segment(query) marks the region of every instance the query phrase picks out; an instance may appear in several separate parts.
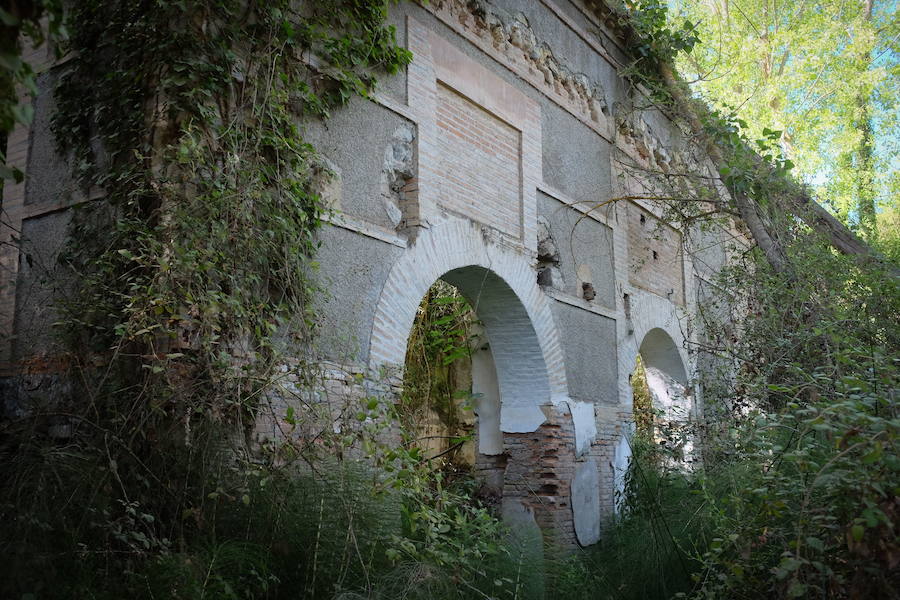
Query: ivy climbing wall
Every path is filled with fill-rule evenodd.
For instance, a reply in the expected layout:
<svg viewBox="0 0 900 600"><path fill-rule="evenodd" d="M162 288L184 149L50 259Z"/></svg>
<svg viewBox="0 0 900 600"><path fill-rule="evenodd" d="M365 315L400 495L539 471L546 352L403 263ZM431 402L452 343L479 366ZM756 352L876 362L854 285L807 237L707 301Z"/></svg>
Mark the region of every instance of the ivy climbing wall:
<svg viewBox="0 0 900 600"><path fill-rule="evenodd" d="M413 60L402 72L386 79L369 98L354 98L326 122L313 118L297 123L298 132L320 153L321 165L311 184L328 209L316 240L318 265L311 276L321 290L312 304L319 337L294 350L266 395L267 409L253 429L258 446L286 437L302 440L321 430L295 426L297 412L307 410L340 433L350 408L374 396L389 403L398 397L409 331L422 296L440 277L458 286L484 324L498 382L500 439L474 461L491 479L504 515L537 526L561 546L590 545L601 537L603 519L612 514L632 429L630 376L639 349L650 331L665 331L667 360L681 365L687 390L693 386L696 290L721 264L707 263L697 270L685 249L695 237L668 224L664 208L651 199L650 173L682 168L709 169L707 164L688 153L678 131L665 114L640 108L638 92L620 75L629 59L617 32L606 25L603 12L579 0L433 0L392 5L389 20ZM54 256L32 244L64 237L69 205L100 200L53 189L54 166L67 160L33 151L51 144L49 127L15 131L9 156L23 165L29 183L5 191L3 242L22 235L18 245L2 245L0 316L7 335L0 348L7 413L29 405L34 395L22 381L52 373L60 357L52 344L41 347L21 341L52 332L51 311L35 311L35 303L52 306L52 295L26 296L25 285L49 290ZM63 220L59 230L25 223L51 212ZM297 364L315 364L319 376L311 381L295 374ZM704 247L724 246L732 231L704 237ZM45 122L54 103L38 101L35 123ZM53 95L53 76L41 79L41 95ZM701 412L702 398L692 395L688 418Z"/></svg>

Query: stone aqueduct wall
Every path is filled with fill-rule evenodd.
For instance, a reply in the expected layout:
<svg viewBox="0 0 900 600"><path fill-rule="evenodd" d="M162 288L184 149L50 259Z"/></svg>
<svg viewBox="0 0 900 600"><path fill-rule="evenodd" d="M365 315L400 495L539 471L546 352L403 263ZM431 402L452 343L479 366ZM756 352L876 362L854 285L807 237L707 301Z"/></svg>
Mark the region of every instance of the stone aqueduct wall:
<svg viewBox="0 0 900 600"><path fill-rule="evenodd" d="M364 395L396 396L408 336L418 303L439 277L457 286L471 301L486 329L499 387L499 440L484 443L479 465L499 479L504 513L515 519L534 520L556 543L589 545L600 537L602 517L611 513L628 455L627 433L631 430L631 375L639 349L652 357L647 364L685 385L697 415L701 400L691 381L696 359L685 350L695 335L692 316L705 281L725 259L724 241L676 230L660 222L660 207L637 200L608 201L635 192L634 167L664 172L691 164L684 142L668 119L657 111L630 112L629 87L617 71L628 62L626 51L580 0L433 0L425 7L410 2L393 7L390 18L414 58L407 71L387 80L373 101L357 99L326 123L309 124L305 135L324 154L336 177L322 181L322 194L336 211L321 234L320 277L328 292L318 303L325 332L316 349L326 380L318 399L325 405ZM28 173L28 183L8 188L4 200L5 223L0 243L22 233L21 248L2 245L0 312L3 330L16 335L0 349L4 380L5 413L18 411L22 398L52 394L52 383L28 387L52 367L53 344L45 329L52 317L37 264L48 270L64 235L71 205L83 201L60 169L49 129L54 72L49 66L41 73L34 125L12 134L9 155ZM702 264L681 248L702 244ZM259 436L275 435L274 423L259 423ZM286 411L287 396L273 408Z"/></svg>

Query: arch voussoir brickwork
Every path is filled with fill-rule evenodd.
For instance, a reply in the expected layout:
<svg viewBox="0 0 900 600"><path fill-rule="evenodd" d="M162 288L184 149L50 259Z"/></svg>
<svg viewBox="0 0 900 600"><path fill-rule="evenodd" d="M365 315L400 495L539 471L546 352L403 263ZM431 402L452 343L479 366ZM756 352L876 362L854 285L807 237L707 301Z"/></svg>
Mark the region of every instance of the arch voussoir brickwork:
<svg viewBox="0 0 900 600"><path fill-rule="evenodd" d="M503 402L500 425L508 432L533 431L545 420L539 407L568 397L562 350L547 298L537 284L530 256L521 249L488 242L483 227L465 219L448 219L422 232L394 265L383 288L376 310L370 348L370 368L402 369L405 360L406 344L419 304L433 283L441 278L456 286L470 301L485 326L496 363Z"/></svg>

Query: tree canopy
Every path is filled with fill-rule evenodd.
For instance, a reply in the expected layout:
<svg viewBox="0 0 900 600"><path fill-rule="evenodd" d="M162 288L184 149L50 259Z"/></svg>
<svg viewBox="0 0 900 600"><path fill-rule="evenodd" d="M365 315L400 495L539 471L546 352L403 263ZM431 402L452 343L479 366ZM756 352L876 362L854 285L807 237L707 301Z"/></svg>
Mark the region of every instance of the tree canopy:
<svg viewBox="0 0 900 600"><path fill-rule="evenodd" d="M890 237L896 228L897 194L900 190L898 120L898 95L900 91L900 26L896 0L800 0L792 3L773 0L685 0L679 7L695 26L700 41L690 53L681 54L678 66L683 76L691 81L693 90L722 110L733 111L746 122L750 139L764 137L764 127L781 132L781 149L796 166L795 173L814 188L818 199L871 243L880 230Z"/></svg>

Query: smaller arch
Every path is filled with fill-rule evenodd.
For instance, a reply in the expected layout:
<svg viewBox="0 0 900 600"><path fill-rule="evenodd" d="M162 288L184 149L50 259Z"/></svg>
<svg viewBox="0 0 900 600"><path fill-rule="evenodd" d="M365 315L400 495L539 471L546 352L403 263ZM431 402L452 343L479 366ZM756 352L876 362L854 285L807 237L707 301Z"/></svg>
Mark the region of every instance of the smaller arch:
<svg viewBox="0 0 900 600"><path fill-rule="evenodd" d="M628 322L630 334L619 347L619 384L620 400L624 408L632 405L631 378L639 352L643 357L645 352L651 355L650 360L657 369L668 374L673 380L686 387L690 385L693 370L686 348L684 332L681 327L681 316L678 307L669 300L641 290L635 290L628 295L631 320Z"/></svg>
<svg viewBox="0 0 900 600"><path fill-rule="evenodd" d="M644 362L645 368L654 369L664 374L685 387L688 385L688 376L678 347L670 335L661 328L653 328L645 334L638 351Z"/></svg>
<svg viewBox="0 0 900 600"><path fill-rule="evenodd" d="M639 355L643 367L647 389L658 420L654 425L670 432L680 430L690 419L693 408L690 380L681 349L670 334L661 327L651 327L640 338L640 344L630 356L631 360L628 378L628 397L633 399L632 378ZM613 453L613 482L616 495L615 511L620 512L622 496L625 491L625 479L632 455L631 441L636 432L636 422L627 423ZM673 448L680 457L672 462L672 466L689 467L694 461L694 436L676 433L676 442Z"/></svg>
<svg viewBox="0 0 900 600"><path fill-rule="evenodd" d="M687 372L678 347L670 335L662 328L653 328L645 334L639 347L639 354L641 358L653 406L661 415L663 422L684 422L689 419L692 407L692 401Z"/></svg>

